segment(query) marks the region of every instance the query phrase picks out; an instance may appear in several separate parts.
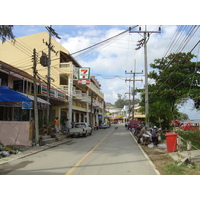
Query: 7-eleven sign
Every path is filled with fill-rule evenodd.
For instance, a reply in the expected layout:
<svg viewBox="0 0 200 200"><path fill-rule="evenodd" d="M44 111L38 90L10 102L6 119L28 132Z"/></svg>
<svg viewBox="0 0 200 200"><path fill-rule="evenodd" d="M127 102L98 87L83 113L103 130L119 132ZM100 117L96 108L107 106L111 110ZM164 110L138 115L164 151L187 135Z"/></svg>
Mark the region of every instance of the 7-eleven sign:
<svg viewBox="0 0 200 200"><path fill-rule="evenodd" d="M90 68L79 68L78 79L81 80L86 80L90 79Z"/></svg>

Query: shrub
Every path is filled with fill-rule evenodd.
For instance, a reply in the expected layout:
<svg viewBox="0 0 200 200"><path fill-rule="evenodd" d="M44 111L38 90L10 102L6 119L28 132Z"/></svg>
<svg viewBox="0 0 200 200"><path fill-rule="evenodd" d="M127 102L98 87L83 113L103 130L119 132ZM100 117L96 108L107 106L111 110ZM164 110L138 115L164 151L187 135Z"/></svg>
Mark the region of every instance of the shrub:
<svg viewBox="0 0 200 200"><path fill-rule="evenodd" d="M164 168L165 173L168 175L185 175L186 173L183 167L182 166L178 166L176 162L171 162L167 164L166 165Z"/></svg>
<svg viewBox="0 0 200 200"><path fill-rule="evenodd" d="M198 148L200 149L200 131L198 130L191 130L189 131L183 131L185 132L181 131L177 131L182 138L188 141L188 140L192 142L192 146L193 145Z"/></svg>

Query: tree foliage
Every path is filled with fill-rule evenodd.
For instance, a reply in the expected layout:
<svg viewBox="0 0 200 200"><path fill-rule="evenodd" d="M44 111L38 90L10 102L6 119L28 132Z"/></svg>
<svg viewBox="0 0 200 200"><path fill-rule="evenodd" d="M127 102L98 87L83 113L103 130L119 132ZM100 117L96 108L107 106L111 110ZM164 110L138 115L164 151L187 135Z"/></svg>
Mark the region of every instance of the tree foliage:
<svg viewBox="0 0 200 200"><path fill-rule="evenodd" d="M130 105L128 104L133 105L133 101L131 99L130 102L126 95L123 96L122 94L118 94L118 98L116 102L115 100L115 107L119 108L123 108L125 104L126 105ZM138 99L135 99L134 103L135 102L136 105L139 101Z"/></svg>
<svg viewBox="0 0 200 200"><path fill-rule="evenodd" d="M3 43L7 38L10 39L14 39L15 36L14 35L12 31L13 27L13 25L0 25L0 41L1 39Z"/></svg>
<svg viewBox="0 0 200 200"><path fill-rule="evenodd" d="M167 57L159 59L155 59L153 64L149 64L154 70L149 73L148 77L154 80L154 84L149 85L149 121L155 124L159 123L163 126L167 128L172 120L178 117L179 113L178 112L177 105L182 102L188 97L194 101L195 108L199 109L200 105L200 73L199 75L200 64L192 61L196 56L190 53L183 53L171 54ZM143 93L141 105L145 106L144 105L144 95Z"/></svg>

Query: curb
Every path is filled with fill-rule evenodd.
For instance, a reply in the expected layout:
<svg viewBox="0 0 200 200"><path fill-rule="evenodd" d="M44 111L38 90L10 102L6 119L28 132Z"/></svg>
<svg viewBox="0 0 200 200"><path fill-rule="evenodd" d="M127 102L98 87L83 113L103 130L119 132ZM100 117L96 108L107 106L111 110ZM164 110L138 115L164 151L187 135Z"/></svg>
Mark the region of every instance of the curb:
<svg viewBox="0 0 200 200"><path fill-rule="evenodd" d="M137 142L137 141L133 135L131 131L129 131L130 134L133 138L140 149L144 155L147 159L150 164L153 168L157 175L161 175L159 171L157 170L155 165L147 154Z"/></svg>
<svg viewBox="0 0 200 200"><path fill-rule="evenodd" d="M61 144L71 141L71 139L67 138L64 139L59 141L56 141L56 142L49 144L44 145L46 146L41 146L35 147L35 150L34 148L23 152L18 154L13 154L10 156L0 159L0 165L3 164L4 164L17 159L26 157L27 156L38 153L39 152L43 151L47 149L52 148Z"/></svg>

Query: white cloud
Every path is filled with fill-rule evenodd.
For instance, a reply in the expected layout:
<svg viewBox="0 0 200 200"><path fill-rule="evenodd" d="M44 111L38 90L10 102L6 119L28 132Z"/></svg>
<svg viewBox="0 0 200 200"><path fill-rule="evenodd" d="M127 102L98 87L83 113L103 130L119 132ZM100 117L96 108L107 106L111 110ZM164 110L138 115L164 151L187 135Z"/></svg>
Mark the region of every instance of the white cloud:
<svg viewBox="0 0 200 200"><path fill-rule="evenodd" d="M118 98L117 94L121 94L124 95L129 89L129 84L132 86L132 82L128 83L124 81L125 78L130 78L130 76L126 75L124 71L134 71L139 72L144 71L144 47L137 51L135 50L138 40L142 39L143 34L133 33L127 34L127 35L119 39L112 43L101 47L94 52L86 57L77 57L74 55L75 59L84 67L90 67L93 74L108 74L114 78L115 75L125 76L123 80L117 78L113 79L103 79L97 76L97 78L102 86L102 90L105 96L105 100L108 102L114 103ZM125 30L113 27L106 30L98 29L98 27L92 26L85 31L77 31L76 37L71 37L70 35L66 35L66 37L62 37L62 44L70 53L75 52L82 49L114 36ZM173 37L177 30L177 26L173 25L167 25L162 27L161 33L156 33L151 34L147 46L148 50L147 53L148 59L148 64L153 63L154 59L161 58L163 57ZM184 50L189 52L199 39L199 34L196 33ZM136 88L144 88L144 81L142 82L136 82ZM150 30L158 30L158 26L148 26L147 29ZM140 76L136 79L144 79L144 77ZM181 37L185 37L185 32ZM152 79L148 81L152 84ZM148 71L151 70L149 66ZM197 53L197 50L193 51ZM135 66L135 61L136 63L136 69Z"/></svg>
<svg viewBox="0 0 200 200"><path fill-rule="evenodd" d="M65 41L61 43L70 53L73 53L81 49L83 49L91 45L91 40L88 38L81 36L73 37L69 37L68 35L67 39L68 37L67 41L63 40Z"/></svg>

